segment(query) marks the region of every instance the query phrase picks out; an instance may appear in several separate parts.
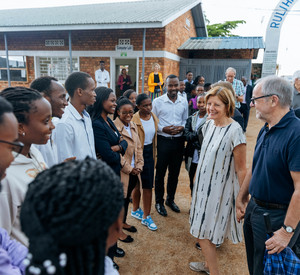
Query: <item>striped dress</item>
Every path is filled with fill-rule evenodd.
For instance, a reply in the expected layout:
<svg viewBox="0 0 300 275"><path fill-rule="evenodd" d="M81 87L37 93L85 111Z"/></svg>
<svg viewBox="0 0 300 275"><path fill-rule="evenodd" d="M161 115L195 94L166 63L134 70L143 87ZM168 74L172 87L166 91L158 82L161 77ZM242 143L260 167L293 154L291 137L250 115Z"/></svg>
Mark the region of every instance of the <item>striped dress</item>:
<svg viewBox="0 0 300 275"><path fill-rule="evenodd" d="M202 129L204 137L203 141L196 173L190 215L190 233L195 237L201 239L207 239L216 244L222 244L225 238L229 238L234 243L242 242L242 225L236 221L235 202L239 189L239 184L234 165L233 149L240 144L246 143L246 139L242 129L238 123L234 121L230 124L224 127L216 127L213 120L209 120Z"/></svg>

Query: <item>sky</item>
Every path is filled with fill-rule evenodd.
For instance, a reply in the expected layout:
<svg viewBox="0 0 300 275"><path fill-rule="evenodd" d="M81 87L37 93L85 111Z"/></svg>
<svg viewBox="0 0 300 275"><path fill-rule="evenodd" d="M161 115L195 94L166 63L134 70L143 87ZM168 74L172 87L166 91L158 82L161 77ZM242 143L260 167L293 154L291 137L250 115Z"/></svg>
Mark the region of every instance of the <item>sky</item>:
<svg viewBox="0 0 300 275"><path fill-rule="evenodd" d="M247 22L237 27L233 34L244 36L265 36L266 28L273 10L276 6L279 0L244 0L240 1L232 0L202 0L202 6L205 13L211 24L225 22L223 21L244 20ZM300 1L294 0L295 4L292 11L287 16L282 26L279 47L277 63L279 67L278 75L292 75L296 70L300 70L300 37L299 33L300 19ZM56 6L63 6L98 3L111 2L125 2L129 0L53 0L49 1L33 0L11 0L9 1L1 1L0 9L13 9ZM258 58L252 62L262 63L263 58L263 50L260 50Z"/></svg>

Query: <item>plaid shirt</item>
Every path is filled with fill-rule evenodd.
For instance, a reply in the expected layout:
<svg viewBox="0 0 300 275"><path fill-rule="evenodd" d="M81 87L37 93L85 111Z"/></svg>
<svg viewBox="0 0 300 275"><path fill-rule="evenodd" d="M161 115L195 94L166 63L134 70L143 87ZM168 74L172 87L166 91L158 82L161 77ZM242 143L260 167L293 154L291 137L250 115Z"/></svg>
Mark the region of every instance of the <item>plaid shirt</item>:
<svg viewBox="0 0 300 275"><path fill-rule="evenodd" d="M231 83L236 94L236 96L241 96L245 94L245 91L243 83L241 81L234 78L233 83ZM240 108L241 106L240 101L239 103L236 99L235 101L235 106L236 108ZM226 82L226 79L225 80Z"/></svg>
<svg viewBox="0 0 300 275"><path fill-rule="evenodd" d="M264 275L293 275L300 274L300 261L294 253L290 247L286 247L281 253L277 254L268 254L267 250L265 251L264 262L265 267L264 268Z"/></svg>

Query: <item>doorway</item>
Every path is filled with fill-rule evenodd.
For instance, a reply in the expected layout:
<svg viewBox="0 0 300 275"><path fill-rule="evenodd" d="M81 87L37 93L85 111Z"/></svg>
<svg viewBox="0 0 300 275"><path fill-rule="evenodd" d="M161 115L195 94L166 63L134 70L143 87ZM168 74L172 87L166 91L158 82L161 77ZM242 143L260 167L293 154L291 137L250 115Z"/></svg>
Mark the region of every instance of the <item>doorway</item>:
<svg viewBox="0 0 300 275"><path fill-rule="evenodd" d="M135 90L136 92L137 81L136 83L137 75L137 59L115 59L115 85L116 89L115 89L117 97L121 96L120 95L120 89L118 85L117 84L120 73L121 75L121 71L124 67L127 71L127 74L130 76L132 83L130 86L130 88Z"/></svg>

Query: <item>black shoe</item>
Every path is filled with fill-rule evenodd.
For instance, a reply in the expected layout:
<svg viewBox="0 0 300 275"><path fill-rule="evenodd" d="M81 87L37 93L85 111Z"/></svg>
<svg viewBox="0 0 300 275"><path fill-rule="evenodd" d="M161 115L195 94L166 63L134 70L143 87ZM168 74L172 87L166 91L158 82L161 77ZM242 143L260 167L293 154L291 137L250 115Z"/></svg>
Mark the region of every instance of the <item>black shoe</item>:
<svg viewBox="0 0 300 275"><path fill-rule="evenodd" d="M166 215L167 217L167 212L163 204L161 203L156 203L155 206L156 209L159 214L165 217Z"/></svg>
<svg viewBox="0 0 300 275"><path fill-rule="evenodd" d="M129 235L127 235L127 236L124 240L120 239L119 240L126 243L130 243L134 241L134 239Z"/></svg>
<svg viewBox="0 0 300 275"><path fill-rule="evenodd" d="M174 201L170 202L167 200L166 201L166 205L170 207L171 209L172 210L177 213L181 212L180 211L179 207L176 205Z"/></svg>
<svg viewBox="0 0 300 275"><path fill-rule="evenodd" d="M133 233L137 232L137 230L135 226L132 226L128 228L123 227L123 230L129 231L129 232Z"/></svg>
<svg viewBox="0 0 300 275"><path fill-rule="evenodd" d="M117 247L114 253L114 256L120 258L124 257L125 256L125 252L122 248L118 247Z"/></svg>
<svg viewBox="0 0 300 275"><path fill-rule="evenodd" d="M116 264L113 260L113 267L117 270L119 270L119 268L118 264Z"/></svg>

